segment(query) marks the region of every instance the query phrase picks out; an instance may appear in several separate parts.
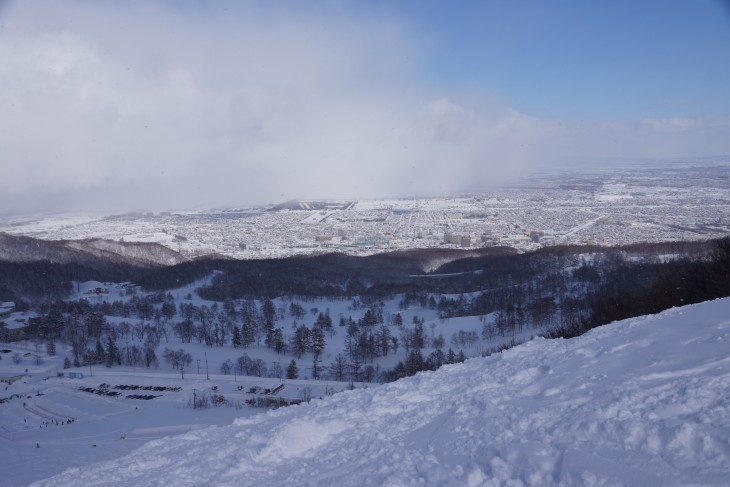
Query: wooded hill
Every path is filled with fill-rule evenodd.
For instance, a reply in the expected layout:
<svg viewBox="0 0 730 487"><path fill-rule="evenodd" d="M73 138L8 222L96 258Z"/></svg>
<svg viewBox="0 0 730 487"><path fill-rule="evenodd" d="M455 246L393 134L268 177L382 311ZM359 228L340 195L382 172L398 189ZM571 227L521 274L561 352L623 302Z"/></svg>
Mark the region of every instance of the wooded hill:
<svg viewBox="0 0 730 487"><path fill-rule="evenodd" d="M0 300L48 301L66 297L72 288L72 281L131 281L150 291L166 291L186 285L214 274L209 284L197 289L202 297L218 301L233 299L285 296L368 296L379 297L403 294L406 299L421 299L429 293L457 294L476 293L466 310L465 305L441 304L447 316L484 314L513 301L525 285L539 286L539 292L548 297L566 296L568 286L579 286L583 291L583 327L616 319L659 311L671 306L730 295L729 239L701 242L675 242L643 244L612 248L593 246L549 247L523 254L506 247L465 250L418 249L360 257L338 254L243 261L211 257L165 265L160 261L175 261L175 253L156 244L106 243L90 240L79 242L48 242L26 237L0 235ZM564 330L556 334L568 335L574 332Z"/></svg>

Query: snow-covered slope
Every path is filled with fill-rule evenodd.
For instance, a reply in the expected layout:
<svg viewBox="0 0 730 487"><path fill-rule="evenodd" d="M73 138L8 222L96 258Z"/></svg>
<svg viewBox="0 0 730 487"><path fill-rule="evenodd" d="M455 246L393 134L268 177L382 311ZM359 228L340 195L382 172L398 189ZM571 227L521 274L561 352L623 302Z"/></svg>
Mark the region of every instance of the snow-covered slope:
<svg viewBox="0 0 730 487"><path fill-rule="evenodd" d="M143 242L123 242L96 238L64 242L67 247L84 251L103 259L118 260L140 265L175 265L188 260L179 253L159 243Z"/></svg>
<svg viewBox="0 0 730 487"><path fill-rule="evenodd" d="M392 384L339 394L327 399L237 420L230 426L209 428L150 442L126 457L79 469L72 469L36 485L139 485L491 485L728 485L730 462L730 298L609 325L572 340L536 340L497 355L447 367Z"/></svg>
<svg viewBox="0 0 730 487"><path fill-rule="evenodd" d="M176 251L157 243L139 242L125 242L94 238L90 239L49 241L23 236L17 236L0 232L0 260L12 262L36 262L46 260L52 263L72 263L92 266L102 264L107 266L111 263L123 263L139 266L151 266L174 265L188 260Z"/></svg>

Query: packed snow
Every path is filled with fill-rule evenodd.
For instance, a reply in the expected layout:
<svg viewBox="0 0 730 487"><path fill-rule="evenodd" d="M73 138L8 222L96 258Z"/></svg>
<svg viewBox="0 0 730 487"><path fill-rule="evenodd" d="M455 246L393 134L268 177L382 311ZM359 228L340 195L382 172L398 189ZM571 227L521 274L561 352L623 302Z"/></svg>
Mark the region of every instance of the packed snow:
<svg viewBox="0 0 730 487"><path fill-rule="evenodd" d="M95 465L70 468L33 486L262 485L487 485L591 485L727 485L730 474L730 298L610 324L571 340L536 339L502 353L449 366L386 385L353 390L298 405L235 419L232 424L199 428L194 423L210 420L210 409L194 420L196 412L180 409L169 412L192 423L169 428L169 436L150 441L129 454L117 458L110 451ZM4 464L3 472L35 468L33 458L41 449L27 439L3 443L3 455L12 448L23 461ZM57 459L43 457L59 469L75 449L90 448L76 443ZM154 429L137 430L139 436ZM110 443L102 447L120 450Z"/></svg>

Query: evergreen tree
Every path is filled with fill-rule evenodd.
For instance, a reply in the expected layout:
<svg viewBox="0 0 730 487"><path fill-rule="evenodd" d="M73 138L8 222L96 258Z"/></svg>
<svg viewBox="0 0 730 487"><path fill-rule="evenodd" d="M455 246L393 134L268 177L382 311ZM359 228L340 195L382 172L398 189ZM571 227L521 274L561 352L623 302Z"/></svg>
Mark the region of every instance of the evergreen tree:
<svg viewBox="0 0 730 487"><path fill-rule="evenodd" d="M144 350L143 355L145 366L148 368L152 367L157 368L159 365L159 361L155 351L159 343L152 335L148 335L148 336L144 343Z"/></svg>
<svg viewBox="0 0 730 487"><path fill-rule="evenodd" d="M357 343L357 355L362 358L367 359L371 358L368 352L368 336L367 332L363 332L358 336Z"/></svg>
<svg viewBox="0 0 730 487"><path fill-rule="evenodd" d="M63 367L65 369L67 369L71 367L71 363L68 357L66 357L64 358Z"/></svg>
<svg viewBox="0 0 730 487"><path fill-rule="evenodd" d="M372 326L376 324L377 323L377 319L376 315L371 309L367 309L360 323L364 326Z"/></svg>
<svg viewBox="0 0 730 487"><path fill-rule="evenodd" d="M56 354L56 347L55 342L53 338L52 339L51 337L47 343L47 354L50 356L55 356Z"/></svg>
<svg viewBox="0 0 730 487"><path fill-rule="evenodd" d="M50 310L44 321L44 330L45 336L52 337L57 337L62 331L65 325L65 321L62 313L60 309L53 305Z"/></svg>
<svg viewBox="0 0 730 487"><path fill-rule="evenodd" d="M424 334L423 321L416 323L413 333L412 343L412 347L419 350L423 349L425 346L425 336Z"/></svg>
<svg viewBox="0 0 730 487"><path fill-rule="evenodd" d="M378 330L376 339L378 343L380 356L387 356L390 350L391 334L389 328L382 324L379 330Z"/></svg>
<svg viewBox="0 0 730 487"><path fill-rule="evenodd" d="M299 304L294 302L291 302L289 309L290 314L294 317L298 319L302 319L305 315L305 311L303 307Z"/></svg>
<svg viewBox="0 0 730 487"><path fill-rule="evenodd" d="M333 322L331 317L329 308L325 309L324 324L323 328L327 330L332 330L333 328Z"/></svg>
<svg viewBox="0 0 730 487"><path fill-rule="evenodd" d="M379 347L378 347L375 334L371 333L368 333L367 344L367 355L371 361L378 356Z"/></svg>
<svg viewBox="0 0 730 487"><path fill-rule="evenodd" d="M393 324L397 326L402 326L403 324L403 319L401 314L399 313L398 313L393 316Z"/></svg>
<svg viewBox="0 0 730 487"><path fill-rule="evenodd" d="M349 337L355 337L358 333L359 329L357 323L350 317L349 322L348 320L347 335Z"/></svg>
<svg viewBox="0 0 730 487"><path fill-rule="evenodd" d="M174 302L167 301L162 304L160 312L165 319L169 321L175 316L176 312L176 308Z"/></svg>
<svg viewBox="0 0 730 487"><path fill-rule="evenodd" d="M273 333L272 342L272 346L275 351L279 354L284 353L286 349L286 345L284 341L284 336L282 328L276 328Z"/></svg>
<svg viewBox="0 0 730 487"><path fill-rule="evenodd" d="M117 360L119 356L118 348L110 335L107 340L106 360L105 365L110 368Z"/></svg>
<svg viewBox="0 0 730 487"><path fill-rule="evenodd" d="M446 357L445 363L448 364L452 364L456 363L456 356L454 352L451 348L449 348Z"/></svg>
<svg viewBox="0 0 730 487"><path fill-rule="evenodd" d="M310 331L305 325L301 325L297 327L293 336L291 339L292 350L296 357L299 358L309 349L310 345Z"/></svg>
<svg viewBox="0 0 730 487"><path fill-rule="evenodd" d="M242 339L241 332L238 326L234 325L233 327L232 336L232 344L233 348L240 348L242 345Z"/></svg>
<svg viewBox="0 0 730 487"><path fill-rule="evenodd" d="M317 380L319 380L321 376L322 369L320 365L320 357L318 353L315 353L313 357L312 374L312 379Z"/></svg>
<svg viewBox="0 0 730 487"><path fill-rule="evenodd" d="M422 355L420 349L414 349L409 352L406 360L405 367L407 375L413 375L418 372L424 369L424 360Z"/></svg>
<svg viewBox="0 0 730 487"><path fill-rule="evenodd" d="M256 323L250 316L246 315L241 331L241 346L246 349L256 341L256 332L257 330Z"/></svg>
<svg viewBox="0 0 730 487"><path fill-rule="evenodd" d="M329 313L329 308L324 313L320 312L316 321L314 325L322 328L328 330L332 329L332 321L331 317Z"/></svg>
<svg viewBox="0 0 730 487"><path fill-rule="evenodd" d="M314 326L324 326L326 322L325 316L323 312L319 312L317 319L314 324Z"/></svg>
<svg viewBox="0 0 730 487"><path fill-rule="evenodd" d="M321 326L314 326L312 330L311 329L310 349L313 354L317 355L321 354L325 347L326 343L324 331Z"/></svg>
<svg viewBox="0 0 730 487"><path fill-rule="evenodd" d="M274 341L276 310L272 301L267 297L262 304L261 313L263 317L263 327L265 334L265 343L267 347L274 348Z"/></svg>
<svg viewBox="0 0 730 487"><path fill-rule="evenodd" d="M287 368L286 373L287 380L288 379L297 379L299 373L297 365L295 361L296 360L292 360Z"/></svg>
<svg viewBox="0 0 730 487"><path fill-rule="evenodd" d="M100 340L97 340L95 349L93 357L90 361L92 363L101 363L105 362L106 358L106 353L102 344Z"/></svg>
<svg viewBox="0 0 730 487"><path fill-rule="evenodd" d="M440 367L445 363L445 356L443 352L439 349L437 349L429 355L426 361L426 368L432 370L436 370Z"/></svg>
<svg viewBox="0 0 730 487"><path fill-rule="evenodd" d="M457 361L460 362L464 362L466 359L465 355L463 351L464 350L460 350L460 351L457 357Z"/></svg>

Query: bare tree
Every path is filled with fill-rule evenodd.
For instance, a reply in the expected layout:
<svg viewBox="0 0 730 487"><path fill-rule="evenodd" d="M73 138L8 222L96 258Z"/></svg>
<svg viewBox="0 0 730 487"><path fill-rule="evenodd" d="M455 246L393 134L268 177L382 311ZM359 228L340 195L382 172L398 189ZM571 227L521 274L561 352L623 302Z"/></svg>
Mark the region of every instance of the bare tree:
<svg viewBox="0 0 730 487"><path fill-rule="evenodd" d="M35 340L34 345L34 353L35 365L39 365L42 363L41 354L41 344L40 340Z"/></svg>
<svg viewBox="0 0 730 487"><path fill-rule="evenodd" d="M333 362L329 365L329 373L330 377L337 381L344 381L345 375L347 371L347 362L345 358L342 354L338 354Z"/></svg>
<svg viewBox="0 0 730 487"><path fill-rule="evenodd" d="M228 359L222 363L220 368L221 372L225 375L230 375L233 370L234 366L233 362L229 359Z"/></svg>
<svg viewBox="0 0 730 487"><path fill-rule="evenodd" d="M307 386L305 386L300 390L299 395L300 398L308 403L311 401L312 395L312 391L311 387Z"/></svg>

